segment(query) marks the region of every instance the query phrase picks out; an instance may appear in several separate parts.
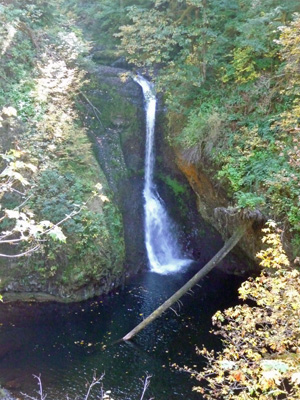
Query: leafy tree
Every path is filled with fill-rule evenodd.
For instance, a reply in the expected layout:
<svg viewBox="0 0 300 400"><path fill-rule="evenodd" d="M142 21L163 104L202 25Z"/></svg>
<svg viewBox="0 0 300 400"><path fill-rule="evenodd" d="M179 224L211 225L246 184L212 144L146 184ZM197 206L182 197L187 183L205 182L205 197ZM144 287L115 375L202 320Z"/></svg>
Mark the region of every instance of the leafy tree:
<svg viewBox="0 0 300 400"><path fill-rule="evenodd" d="M88 2L80 0L63 0L63 3L68 13L72 15L77 21L78 26L82 27L85 33L85 36L93 40L93 43L109 51L111 50L114 54L115 60L118 56L118 54L114 52L117 42L114 36L118 27L129 22L128 13L128 8L135 5L140 6L147 9L151 0L118 0L114 1L104 0L92 0Z"/></svg>
<svg viewBox="0 0 300 400"><path fill-rule="evenodd" d="M16 258L28 255L38 250L43 246L46 237L48 237L61 242L65 242L66 238L60 227L64 222L78 214L80 210L79 207L75 207L61 219L53 223L48 220L44 220L37 222L33 213L26 205L29 200L28 190L34 185L30 181L30 177L28 172L36 172L36 167L32 164L21 161L21 157L25 154L19 151L12 151L8 154L1 156L6 164L0 175L0 199L3 205L8 202L6 198L9 195L13 195L13 199L17 204L13 209L9 208L5 208L1 210L1 214L0 221L2 229L0 233L0 245L3 245L16 247L17 251L11 251L6 254L0 253L0 257L12 258ZM26 245L24 251L19 251L21 245ZM10 114L14 109L10 108Z"/></svg>

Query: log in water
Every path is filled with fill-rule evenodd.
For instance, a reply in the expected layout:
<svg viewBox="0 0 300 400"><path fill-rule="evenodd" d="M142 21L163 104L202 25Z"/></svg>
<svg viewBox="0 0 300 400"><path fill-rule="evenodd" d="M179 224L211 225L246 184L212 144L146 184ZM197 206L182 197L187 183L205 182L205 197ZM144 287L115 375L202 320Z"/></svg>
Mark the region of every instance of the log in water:
<svg viewBox="0 0 300 400"><path fill-rule="evenodd" d="M250 224L245 224L237 229L230 239L228 239L220 251L199 271L182 287L161 305L155 310L145 319L126 335L123 338L124 341L128 341L152 322L159 317L185 294L194 286L216 266L232 249L239 241L245 233L249 225Z"/></svg>

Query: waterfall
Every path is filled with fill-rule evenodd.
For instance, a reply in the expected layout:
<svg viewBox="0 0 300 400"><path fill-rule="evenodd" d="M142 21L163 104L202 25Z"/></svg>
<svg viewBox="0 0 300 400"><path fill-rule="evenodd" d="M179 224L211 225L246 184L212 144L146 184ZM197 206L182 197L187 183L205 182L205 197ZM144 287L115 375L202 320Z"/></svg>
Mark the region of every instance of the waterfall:
<svg viewBox="0 0 300 400"><path fill-rule="evenodd" d="M192 260L184 259L180 251L176 234L176 230L174 225L170 219L164 206L163 201L160 197L153 182L153 176L155 160L154 149L155 120L156 106L157 101L154 91L153 85L141 76L134 77L134 79L142 88L145 100L146 122L146 137L145 170L144 200L145 222L145 241L148 259L151 271L161 274L165 274L178 271L183 267L189 264Z"/></svg>

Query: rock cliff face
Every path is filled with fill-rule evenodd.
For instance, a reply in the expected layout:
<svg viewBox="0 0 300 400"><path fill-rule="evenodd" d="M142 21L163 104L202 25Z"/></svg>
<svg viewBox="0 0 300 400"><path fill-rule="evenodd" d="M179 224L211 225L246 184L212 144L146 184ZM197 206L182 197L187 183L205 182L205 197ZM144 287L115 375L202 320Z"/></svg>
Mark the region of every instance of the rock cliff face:
<svg viewBox="0 0 300 400"><path fill-rule="evenodd" d="M11 264L0 269L11 278L3 280L2 285L7 300L36 301L78 301L108 292L123 282L126 277L136 273L147 265L143 227L143 195L145 139L145 120L143 98L141 89L128 75L126 70L118 68L93 64L89 72L89 82L79 96L77 101L81 120L92 142L95 156L101 169L101 181L105 186L105 192L116 205L122 216L122 222L112 216L105 222L112 225L123 224L110 236L107 256L111 259L121 242L114 234L124 235L125 247L125 260L117 259L110 269L100 265L100 261L94 260L100 266L89 270L83 263L61 261L60 270L52 276L46 276L45 270L41 273L29 267L30 261L15 274L11 274ZM186 255L203 264L209 260L222 245L222 238L218 231L225 237L234 230L234 225L214 216L215 207L226 207L228 203L225 192L213 186L207 175L201 170L183 163L178 152L175 161L174 150L168 144L166 137L165 111L159 106L156 127L156 148L157 158L155 172L155 179L162 199L166 201L168 212L179 228L179 238ZM222 263L221 267L229 272L239 272L247 263L243 257ZM256 251L256 234L251 231L241 247L251 257ZM81 157L87 160L82 167L88 169L94 162L86 146L82 151ZM94 211L101 213L101 205L95 202L89 206Z"/></svg>
<svg viewBox="0 0 300 400"><path fill-rule="evenodd" d="M158 185L160 195L166 202L168 211L172 219L176 222L181 234L181 242L188 256L196 261L199 265L203 265L211 259L222 246L224 241L231 235L240 221L227 218L220 212L216 217L215 208L226 207L229 203L224 189L221 193L215 188L209 175L202 174L200 179L200 173L193 167L182 162L179 150L169 144L165 110L161 108L158 111L158 118L156 132L157 165L155 178ZM217 267L228 273L241 275L251 273L257 268L251 252L244 251L243 247L233 249L230 255ZM249 242L253 247L253 242L259 242L255 233L248 232ZM200 192L195 182L199 184Z"/></svg>
<svg viewBox="0 0 300 400"><path fill-rule="evenodd" d="M235 231L237 224L241 223L241 220L237 217L222 212L222 208L227 209L230 205L230 200L226 194L225 188L215 184L209 173L205 170L204 166L198 165L198 166L186 163L177 148L176 155L176 162L179 168L186 177L187 178L197 197L197 207L199 212L205 221L215 228L221 234L224 239L227 238ZM261 248L261 226L259 222L254 222L252 228L248 229L247 234L242 238L237 247L244 254L254 261L256 261L256 254Z"/></svg>
<svg viewBox="0 0 300 400"><path fill-rule="evenodd" d="M91 81L86 92L86 99L82 100L84 120L93 143L96 157L106 177L123 217L126 257L125 270L127 274L135 273L147 265L144 241L143 222L143 195L144 173L145 135L145 119L142 90L128 75L128 71L118 68L99 65L89 73ZM170 147L166 138L166 125L165 112L159 100L156 121L156 155L155 178L160 196L166 202L168 212L178 228L180 243L188 256L204 264L222 247L222 233L224 238L234 230L234 226L224 225L222 221L214 218L213 208L227 205L225 191L221 197L216 193L208 177L201 187L203 200L199 202L199 194L195 185L188 172L180 162L176 163L174 149ZM247 258L243 252L241 257L229 262L224 262L221 267L229 272L238 273L248 268L253 269L253 264ZM250 242L252 247L254 237L249 237L249 242L245 246L246 250Z"/></svg>
<svg viewBox="0 0 300 400"><path fill-rule="evenodd" d="M123 218L123 223L126 253L125 269L128 274L138 271L145 263L145 252L143 234L143 209L142 200L144 164L145 133L143 99L142 94L138 86L130 77L126 76L126 70L107 66L98 66L89 73L91 81L86 92L86 97L81 104L85 107L82 113L90 137L94 145L94 151L98 162L105 174L110 187Z"/></svg>
<svg viewBox="0 0 300 400"><path fill-rule="evenodd" d="M34 254L30 257L24 257L16 260L12 259L0 258L0 276L1 290L5 300L10 301L61 301L66 302L79 301L111 291L124 280L124 248L122 223L117 207L113 204L111 196L107 188L107 183L104 175L97 164L89 144L82 147L80 157L85 162L80 162L79 168L87 169L93 176L93 182L102 184L103 193L111 199L107 204L96 198L88 203L81 216L87 221L86 225L81 224L82 220L72 220L69 229L74 231L73 235L69 233L66 244L54 243L54 250L50 247L46 247L40 252ZM46 187L49 198L48 204L53 203L56 208L62 207L59 199L68 198L69 190L71 190L70 181L63 180L63 176L54 175L66 184L66 190L54 195L49 184ZM2 247L1 252L10 254L11 249ZM78 186L81 181L76 181ZM84 137L80 139L87 141Z"/></svg>

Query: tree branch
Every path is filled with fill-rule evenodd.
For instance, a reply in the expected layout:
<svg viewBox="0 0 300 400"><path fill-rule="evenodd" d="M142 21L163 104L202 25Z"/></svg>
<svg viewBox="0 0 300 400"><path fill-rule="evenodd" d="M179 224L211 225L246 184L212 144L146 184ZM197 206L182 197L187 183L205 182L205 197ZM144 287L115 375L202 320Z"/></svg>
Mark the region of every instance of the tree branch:
<svg viewBox="0 0 300 400"><path fill-rule="evenodd" d="M2 254L0 252L0 257L9 258L18 258L28 255L33 252L37 251L37 250L42 246L38 245L34 247L33 248L26 251L27 252L20 253L16 255L12 255Z"/></svg>
<svg viewBox="0 0 300 400"><path fill-rule="evenodd" d="M143 400L144 398L144 396L150 384L150 381L152 377L152 375L149 375L147 374L145 379L144 382L143 390L140 400Z"/></svg>
<svg viewBox="0 0 300 400"><path fill-rule="evenodd" d="M92 108L93 111L96 118L102 127L103 129L103 125L101 120L100 119L99 115L101 115L101 113L99 109L95 106L94 105L83 92L80 91L80 93Z"/></svg>

